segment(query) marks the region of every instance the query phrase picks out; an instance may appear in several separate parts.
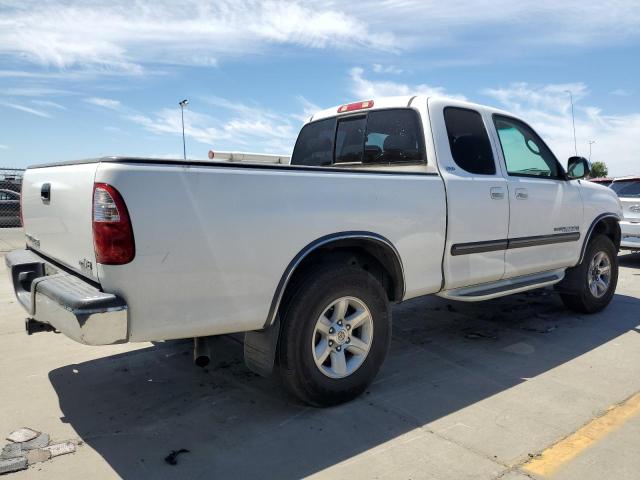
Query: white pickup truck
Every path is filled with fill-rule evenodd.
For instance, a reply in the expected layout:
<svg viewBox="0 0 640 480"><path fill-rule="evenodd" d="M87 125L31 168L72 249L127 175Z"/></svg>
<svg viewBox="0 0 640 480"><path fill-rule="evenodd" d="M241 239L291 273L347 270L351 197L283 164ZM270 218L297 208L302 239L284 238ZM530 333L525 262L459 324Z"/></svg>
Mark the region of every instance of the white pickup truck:
<svg viewBox="0 0 640 480"><path fill-rule="evenodd" d="M139 158L107 158L30 167L24 175L22 209L27 248L6 255L17 297L28 313L27 331L56 330L80 342L93 345L194 337L197 356L207 336L245 332L245 359L250 368L264 375L276 371L289 391L312 405L331 405L351 399L364 390L382 365L391 337L391 304L432 293L458 301L479 301L555 284L566 307L585 313L596 312L609 304L617 284L621 205L613 190L580 179L590 173L587 160L573 156L566 172L541 138L524 121L497 109L454 100L413 96L375 99L324 110L312 116L300 132L289 164L209 162Z"/></svg>

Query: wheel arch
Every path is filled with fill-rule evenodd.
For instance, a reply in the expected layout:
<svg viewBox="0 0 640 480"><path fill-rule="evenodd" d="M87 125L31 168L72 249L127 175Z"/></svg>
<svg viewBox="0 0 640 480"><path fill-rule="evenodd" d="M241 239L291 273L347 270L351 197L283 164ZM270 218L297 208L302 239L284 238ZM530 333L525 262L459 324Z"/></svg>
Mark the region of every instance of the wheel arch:
<svg viewBox="0 0 640 480"><path fill-rule="evenodd" d="M581 248L580 257L578 263L583 261L587 246L593 236L599 234L604 234L610 238L614 244L616 250L619 250L621 239L621 231L619 223L619 216L613 213L604 213L595 218L591 224L586 234Z"/></svg>
<svg viewBox="0 0 640 480"><path fill-rule="evenodd" d="M340 232L324 236L312 242L303 248L291 261L283 273L275 291L265 325L265 329L273 324L285 297L288 288L299 278L303 275L304 271L329 257L346 262L354 262L380 279L390 301L399 302L404 298L405 290L404 271L400 254L391 242L381 235L372 232L358 231L350 232Z"/></svg>

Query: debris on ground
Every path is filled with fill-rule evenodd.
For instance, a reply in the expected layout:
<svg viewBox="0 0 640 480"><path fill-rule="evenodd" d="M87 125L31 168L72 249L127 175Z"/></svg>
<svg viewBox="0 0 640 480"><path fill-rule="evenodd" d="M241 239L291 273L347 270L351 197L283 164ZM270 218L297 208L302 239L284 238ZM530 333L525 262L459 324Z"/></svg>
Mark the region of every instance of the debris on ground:
<svg viewBox="0 0 640 480"><path fill-rule="evenodd" d="M66 441L68 442L55 443L43 448L43 450L49 451L52 458L58 456L66 454L75 452L76 446L73 442Z"/></svg>
<svg viewBox="0 0 640 480"><path fill-rule="evenodd" d="M189 453L190 451L186 449L179 449L178 451L174 450L164 459L166 463L170 464L171 465L176 465L177 463L177 456L183 453Z"/></svg>
<svg viewBox="0 0 640 480"><path fill-rule="evenodd" d="M495 340L499 338L498 337L494 335L484 333L480 332L472 332L465 335L465 338L472 339L486 338Z"/></svg>
<svg viewBox="0 0 640 480"><path fill-rule="evenodd" d="M45 462L51 458L51 452L44 449L38 448L36 449L28 450L25 456L29 465L37 463Z"/></svg>
<svg viewBox="0 0 640 480"><path fill-rule="evenodd" d="M0 452L0 474L9 473L26 469L30 465L47 461L57 456L75 452L76 448L76 444L71 441L57 442L51 442L49 434L31 429L31 428L24 427L16 430L6 437L10 443L6 444Z"/></svg>
<svg viewBox="0 0 640 480"><path fill-rule="evenodd" d="M12 442L24 442L32 440L41 433L29 428L23 427L11 433L6 439Z"/></svg>
<svg viewBox="0 0 640 480"><path fill-rule="evenodd" d="M40 448L48 446L50 439L48 433L41 433L33 439L26 442L21 442L20 445L23 450L28 450Z"/></svg>
<svg viewBox="0 0 640 480"><path fill-rule="evenodd" d="M533 327L524 327L522 328L523 330L532 332L545 334L553 331L559 327L557 325L553 325L548 327L544 329L541 329Z"/></svg>
<svg viewBox="0 0 640 480"><path fill-rule="evenodd" d="M8 473L26 469L28 465L26 457L19 457L15 458L5 459L0 459L0 474Z"/></svg>

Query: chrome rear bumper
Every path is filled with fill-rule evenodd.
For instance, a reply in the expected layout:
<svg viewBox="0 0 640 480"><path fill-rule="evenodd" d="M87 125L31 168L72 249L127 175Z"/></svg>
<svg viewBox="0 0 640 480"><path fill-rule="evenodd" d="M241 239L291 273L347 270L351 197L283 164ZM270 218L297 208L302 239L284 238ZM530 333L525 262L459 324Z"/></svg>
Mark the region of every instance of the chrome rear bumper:
<svg viewBox="0 0 640 480"><path fill-rule="evenodd" d="M127 303L116 295L103 292L91 283L75 275L62 270L30 250L15 250L6 255L5 261L10 273L17 299L27 312L29 317L49 325L77 342L90 345L102 345L126 342L128 337Z"/></svg>

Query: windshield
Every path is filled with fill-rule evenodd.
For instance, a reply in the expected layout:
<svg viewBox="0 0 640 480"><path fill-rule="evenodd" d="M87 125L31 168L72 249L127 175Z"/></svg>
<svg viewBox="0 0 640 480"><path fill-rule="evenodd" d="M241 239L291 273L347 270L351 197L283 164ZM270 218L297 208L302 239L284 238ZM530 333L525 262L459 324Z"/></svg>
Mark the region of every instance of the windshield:
<svg viewBox="0 0 640 480"><path fill-rule="evenodd" d="M616 192L619 197L640 197L640 180L635 180L633 181L623 181L613 182L609 187Z"/></svg>

